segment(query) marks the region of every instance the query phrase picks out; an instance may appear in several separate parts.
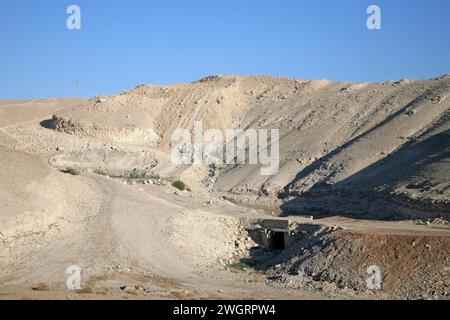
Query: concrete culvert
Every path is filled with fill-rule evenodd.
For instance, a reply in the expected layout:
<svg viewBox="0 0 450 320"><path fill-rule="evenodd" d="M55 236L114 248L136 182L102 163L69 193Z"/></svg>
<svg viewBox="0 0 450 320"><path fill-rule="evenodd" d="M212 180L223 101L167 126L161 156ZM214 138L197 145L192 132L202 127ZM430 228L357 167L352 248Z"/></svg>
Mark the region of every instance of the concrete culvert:
<svg viewBox="0 0 450 320"><path fill-rule="evenodd" d="M278 232L274 231L276 232L271 232L269 240L269 248L272 250L284 250L286 246L285 245L285 232Z"/></svg>
<svg viewBox="0 0 450 320"><path fill-rule="evenodd" d="M266 219L259 221L254 225L248 227L247 229L249 233L253 240L261 245L264 249L272 251L281 251L286 249L293 240L293 234L290 233L289 228L289 220L284 220L278 219L276 220Z"/></svg>

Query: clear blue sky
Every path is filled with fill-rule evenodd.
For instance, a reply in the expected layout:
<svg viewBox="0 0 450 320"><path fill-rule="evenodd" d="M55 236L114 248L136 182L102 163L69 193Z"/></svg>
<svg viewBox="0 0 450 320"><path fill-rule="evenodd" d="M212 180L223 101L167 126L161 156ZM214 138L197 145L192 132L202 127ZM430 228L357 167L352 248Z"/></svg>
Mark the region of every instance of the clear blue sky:
<svg viewBox="0 0 450 320"><path fill-rule="evenodd" d="M421 79L450 73L450 0L444 0L229 0L0 0L0 99L76 96L76 80L80 81L80 94L85 97L119 92L141 83L164 84L178 82L187 82L212 74L258 74L305 78L357 81L379 81L404 78ZM369 4L378 4L382 10L382 31L371 31L366 28L366 10ZM71 4L80 5L82 12L82 30L69 31L66 27L66 8Z"/></svg>

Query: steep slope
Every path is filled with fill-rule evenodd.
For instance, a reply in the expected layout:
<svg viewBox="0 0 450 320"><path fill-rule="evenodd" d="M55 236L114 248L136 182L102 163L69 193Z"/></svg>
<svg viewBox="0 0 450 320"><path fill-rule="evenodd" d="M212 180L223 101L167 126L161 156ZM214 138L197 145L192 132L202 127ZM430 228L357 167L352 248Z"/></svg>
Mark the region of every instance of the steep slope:
<svg viewBox="0 0 450 320"><path fill-rule="evenodd" d="M308 212L351 214L361 215L366 214L372 218L412 218L449 216L450 210L450 192L449 139L448 139L450 104L447 98L450 92L449 78L445 77L421 83L423 93L401 108L376 126L352 139L334 152L327 155L299 174L284 190L285 199L284 210L292 212L310 211Z"/></svg>
<svg viewBox="0 0 450 320"><path fill-rule="evenodd" d="M376 213L381 217L425 217L448 216L448 124L450 79L448 75L434 79L419 81L402 80L371 84L305 80L265 77L211 76L193 83L164 86L142 85L116 96L93 98L91 106L61 111L55 114L51 125L55 130L80 137L87 137L119 145L118 149L132 145L143 150L162 151L157 157L160 165L152 169L173 176L180 176L199 189L212 186L217 194L231 194L236 200L281 206L285 212L298 214L323 213L355 214ZM204 131L210 128L223 130L230 128L280 129L280 169L274 176L261 176L259 165L227 165L197 170L187 167L170 166L171 135L178 128L193 129L194 121L202 121ZM385 206L389 212L379 212L380 206ZM389 198L390 205L386 206L385 198ZM353 195L348 202L349 193Z"/></svg>

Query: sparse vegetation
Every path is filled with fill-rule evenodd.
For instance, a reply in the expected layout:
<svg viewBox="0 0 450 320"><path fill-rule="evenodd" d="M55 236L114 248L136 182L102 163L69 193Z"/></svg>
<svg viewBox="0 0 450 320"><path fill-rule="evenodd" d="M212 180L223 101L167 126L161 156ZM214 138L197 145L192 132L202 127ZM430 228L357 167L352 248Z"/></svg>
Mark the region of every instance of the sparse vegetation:
<svg viewBox="0 0 450 320"><path fill-rule="evenodd" d="M162 180L162 177L158 174L154 173L150 173L146 178L154 180Z"/></svg>
<svg viewBox="0 0 450 320"><path fill-rule="evenodd" d="M133 170L129 171L125 171L121 174L116 174L102 170L95 170L94 172L99 175L108 176L112 178L124 179L137 180L143 180L147 179L156 180L162 180L162 177L158 174L152 173L148 173L147 171L134 168Z"/></svg>
<svg viewBox="0 0 450 320"><path fill-rule="evenodd" d="M132 171L128 172L128 174L124 176L129 179L145 179L147 175L146 171L136 169L135 167Z"/></svg>
<svg viewBox="0 0 450 320"><path fill-rule="evenodd" d="M228 265L229 268L232 269L240 271L244 271L248 269L253 269L253 267L247 263L239 262L240 263L236 263Z"/></svg>
<svg viewBox="0 0 450 320"><path fill-rule="evenodd" d="M187 187L187 185L183 182L179 180L175 181L171 184L171 185L176 188L180 190L180 191L184 191Z"/></svg>

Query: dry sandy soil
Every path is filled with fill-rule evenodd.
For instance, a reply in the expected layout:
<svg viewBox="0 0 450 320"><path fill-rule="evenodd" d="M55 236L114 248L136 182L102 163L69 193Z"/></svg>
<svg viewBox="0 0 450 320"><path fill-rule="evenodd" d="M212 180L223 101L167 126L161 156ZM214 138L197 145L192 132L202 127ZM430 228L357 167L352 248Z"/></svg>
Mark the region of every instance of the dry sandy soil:
<svg viewBox="0 0 450 320"><path fill-rule="evenodd" d="M85 99L58 99L0 102L0 298L29 299L126 299L211 298L266 299L375 298L450 299L450 94L450 75L421 81L403 80L369 84L263 77L211 76L192 83L164 86L142 85L118 95ZM280 129L280 171L274 176L261 176L259 165L173 166L170 160L172 132L178 128L192 129L197 120L203 121L204 129L251 128ZM283 252L255 253L260 247L245 229L261 220L275 217L290 220L290 228L301 236ZM374 292L365 287L366 269L374 264L382 268L383 290ZM82 290L71 292L66 289L66 268L77 264L82 270ZM179 191L169 184L178 179L186 182L191 191Z"/></svg>

